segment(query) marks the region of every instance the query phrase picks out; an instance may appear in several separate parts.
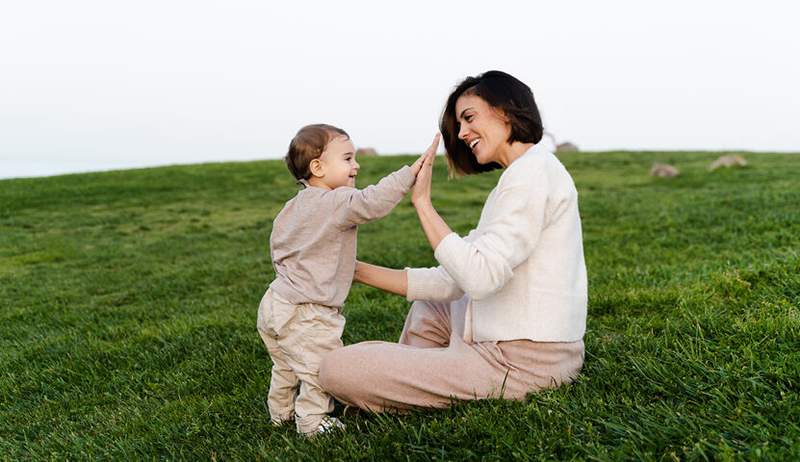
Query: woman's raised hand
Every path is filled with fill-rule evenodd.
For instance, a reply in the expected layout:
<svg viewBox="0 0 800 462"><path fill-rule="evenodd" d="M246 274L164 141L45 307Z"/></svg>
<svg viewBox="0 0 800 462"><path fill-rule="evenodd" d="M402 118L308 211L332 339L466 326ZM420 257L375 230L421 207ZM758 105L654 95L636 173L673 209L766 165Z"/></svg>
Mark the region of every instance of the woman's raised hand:
<svg viewBox="0 0 800 462"><path fill-rule="evenodd" d="M434 138L432 143L422 156L416 161L412 169L421 161L420 165L416 170L416 180L412 190L411 200L415 207L425 203L430 203L431 185L433 165L436 155L436 151L440 141L441 136L438 132Z"/></svg>
<svg viewBox="0 0 800 462"><path fill-rule="evenodd" d="M428 157L436 155L436 150L438 146L440 138L440 134L437 133L434 138L433 142L425 152L412 164L411 168L414 175L417 176L423 164Z"/></svg>

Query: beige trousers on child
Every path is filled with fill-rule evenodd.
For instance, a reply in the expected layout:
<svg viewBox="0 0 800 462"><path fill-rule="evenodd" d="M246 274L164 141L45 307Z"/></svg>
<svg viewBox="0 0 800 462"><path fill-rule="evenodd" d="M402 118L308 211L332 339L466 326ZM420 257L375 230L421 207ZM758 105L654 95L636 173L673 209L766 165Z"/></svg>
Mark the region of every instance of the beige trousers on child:
<svg viewBox="0 0 800 462"><path fill-rule="evenodd" d="M343 346L341 338L346 319L340 314L340 309L311 303L298 305L291 304L269 289L263 297L259 306L257 325L259 333L268 351L273 363L268 399L268 406L271 420L275 423L281 423L295 418L298 432L308 434L316 431L324 416L333 410L332 398L320 388L318 378L320 361L323 354Z"/></svg>

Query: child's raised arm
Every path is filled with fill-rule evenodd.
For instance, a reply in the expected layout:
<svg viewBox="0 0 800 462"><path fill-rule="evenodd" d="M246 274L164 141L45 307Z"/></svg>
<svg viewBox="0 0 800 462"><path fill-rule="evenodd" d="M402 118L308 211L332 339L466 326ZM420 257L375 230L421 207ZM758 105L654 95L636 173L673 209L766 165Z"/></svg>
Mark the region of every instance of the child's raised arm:
<svg viewBox="0 0 800 462"><path fill-rule="evenodd" d="M337 195L336 206L338 210L334 211L343 225L357 225L384 217L399 203L412 186L423 163L430 156L435 156L440 137L438 133L428 149L410 166L405 166L380 180L377 184L369 186L361 190L348 188L341 188L330 192Z"/></svg>

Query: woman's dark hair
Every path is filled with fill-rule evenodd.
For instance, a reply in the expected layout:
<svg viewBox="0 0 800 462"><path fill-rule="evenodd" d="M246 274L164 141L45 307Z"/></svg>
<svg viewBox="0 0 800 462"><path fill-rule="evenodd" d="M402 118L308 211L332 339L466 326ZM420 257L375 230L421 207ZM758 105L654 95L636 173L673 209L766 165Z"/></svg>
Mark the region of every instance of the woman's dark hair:
<svg viewBox="0 0 800 462"><path fill-rule="evenodd" d="M509 120L511 127L510 135L507 141L511 143L517 141L525 143L537 143L542 139L544 130L539 111L530 87L509 74L493 69L475 77L468 77L457 86L449 96L441 117L440 128L444 142L451 176L479 173L502 168L499 163L479 164L467 144L458 138L460 127L455 110L457 99L463 95L474 95L481 98L492 107L501 111Z"/></svg>

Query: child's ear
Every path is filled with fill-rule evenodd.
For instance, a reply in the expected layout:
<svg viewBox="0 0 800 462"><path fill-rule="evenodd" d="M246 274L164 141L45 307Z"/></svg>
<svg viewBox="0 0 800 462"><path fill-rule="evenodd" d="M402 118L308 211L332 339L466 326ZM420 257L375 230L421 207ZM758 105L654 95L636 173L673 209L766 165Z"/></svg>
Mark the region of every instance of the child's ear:
<svg viewBox="0 0 800 462"><path fill-rule="evenodd" d="M316 177L324 177L324 169L322 163L319 158L316 158L311 161L309 165L309 169L312 175Z"/></svg>

